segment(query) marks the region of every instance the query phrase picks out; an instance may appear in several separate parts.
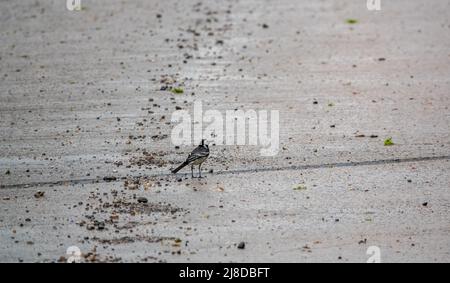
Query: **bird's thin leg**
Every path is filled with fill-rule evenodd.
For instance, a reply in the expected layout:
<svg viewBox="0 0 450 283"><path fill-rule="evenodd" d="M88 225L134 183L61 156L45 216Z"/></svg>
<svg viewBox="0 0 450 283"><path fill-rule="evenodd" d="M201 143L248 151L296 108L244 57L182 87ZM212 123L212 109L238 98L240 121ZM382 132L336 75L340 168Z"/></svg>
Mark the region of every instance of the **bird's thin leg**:
<svg viewBox="0 0 450 283"><path fill-rule="evenodd" d="M191 177L194 178L194 172L193 174L194 168L192 164L191 167Z"/></svg>
<svg viewBox="0 0 450 283"><path fill-rule="evenodd" d="M199 178L203 178L201 176L201 168L202 164L200 164L199 167Z"/></svg>

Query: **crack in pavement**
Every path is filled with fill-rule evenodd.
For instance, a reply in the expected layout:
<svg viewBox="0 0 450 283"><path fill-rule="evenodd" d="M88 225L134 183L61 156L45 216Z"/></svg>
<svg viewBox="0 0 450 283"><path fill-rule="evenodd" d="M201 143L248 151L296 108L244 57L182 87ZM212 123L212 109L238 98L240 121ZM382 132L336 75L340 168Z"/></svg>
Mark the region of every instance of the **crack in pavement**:
<svg viewBox="0 0 450 283"><path fill-rule="evenodd" d="M393 164L415 162L446 160L450 160L450 155L443 156L434 156L422 157L406 158L388 159L364 161L348 162L340 162L324 164L296 165L280 167L264 168L247 169L231 170L219 171L212 173L217 175L236 174L283 171L292 171L313 169L332 168L349 167L368 166L388 164ZM145 175L147 176L139 175L132 175L117 177L113 180L110 180L102 178L94 178L76 179L55 181L24 183L20 184L0 185L0 189L26 188L48 186L70 185L83 184L108 183L113 183L125 180L128 178L147 177L151 178L154 177L162 177L177 176L171 173L157 173L159 174ZM187 173L185 174L177 174L179 175L190 175Z"/></svg>

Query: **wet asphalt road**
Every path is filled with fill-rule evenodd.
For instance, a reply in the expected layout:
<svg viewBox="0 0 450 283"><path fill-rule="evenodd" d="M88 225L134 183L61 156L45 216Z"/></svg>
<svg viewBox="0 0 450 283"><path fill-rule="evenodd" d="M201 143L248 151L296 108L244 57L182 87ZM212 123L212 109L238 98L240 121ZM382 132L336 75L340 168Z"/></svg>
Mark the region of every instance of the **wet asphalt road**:
<svg viewBox="0 0 450 283"><path fill-rule="evenodd" d="M450 117L449 113L450 69L450 4L446 1L382 1L382 11L367 11L365 1L168 1L82 1L82 11L71 12L59 1L0 1L0 262L50 262L67 260L66 249L75 245L82 251L82 261L135 262L186 261L237 262L364 262L370 257L365 253L370 246L379 246L383 262L450 261ZM192 111L194 101L202 101L204 110L280 110L280 150L274 157L261 157L259 146L232 146L210 145L211 155L204 167L205 179L190 179L189 168L174 176L169 170L181 163L194 146L175 147L171 140L172 115L177 108ZM245 249L236 248L240 242L246 242ZM170 88L182 89L183 93L173 93ZM394 145L383 145L391 137Z"/></svg>

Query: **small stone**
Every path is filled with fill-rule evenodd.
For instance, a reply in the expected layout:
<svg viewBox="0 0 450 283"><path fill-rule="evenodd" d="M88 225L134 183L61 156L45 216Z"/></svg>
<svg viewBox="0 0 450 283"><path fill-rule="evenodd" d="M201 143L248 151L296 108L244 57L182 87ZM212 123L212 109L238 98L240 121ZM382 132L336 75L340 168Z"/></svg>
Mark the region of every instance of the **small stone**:
<svg viewBox="0 0 450 283"><path fill-rule="evenodd" d="M139 185L137 184L132 183L134 184L129 184L127 188L130 190L137 190L139 187Z"/></svg>
<svg viewBox="0 0 450 283"><path fill-rule="evenodd" d="M106 182L110 182L118 180L117 179L116 177L112 176L107 176L102 179Z"/></svg>
<svg viewBox="0 0 450 283"><path fill-rule="evenodd" d="M97 225L97 229L100 230L104 230L105 228L105 223L103 222L99 222Z"/></svg>
<svg viewBox="0 0 450 283"><path fill-rule="evenodd" d="M245 242L240 242L237 247L239 249L245 249Z"/></svg>
<svg viewBox="0 0 450 283"><path fill-rule="evenodd" d="M422 203L422 206L427 207L428 203L429 202L426 202Z"/></svg>
<svg viewBox="0 0 450 283"><path fill-rule="evenodd" d="M35 198L40 198L44 196L45 192L39 191L37 191L34 195Z"/></svg>
<svg viewBox="0 0 450 283"><path fill-rule="evenodd" d="M148 199L144 197L140 197L137 199L138 203L148 203Z"/></svg>

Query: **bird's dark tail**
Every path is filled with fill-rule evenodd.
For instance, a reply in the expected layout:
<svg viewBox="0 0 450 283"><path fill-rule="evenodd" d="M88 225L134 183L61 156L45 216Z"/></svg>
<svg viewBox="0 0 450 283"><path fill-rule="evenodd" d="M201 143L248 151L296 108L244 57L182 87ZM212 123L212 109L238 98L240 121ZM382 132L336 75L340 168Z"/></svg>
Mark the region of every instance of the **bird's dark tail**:
<svg viewBox="0 0 450 283"><path fill-rule="evenodd" d="M177 173L177 172L189 164L190 163L185 161L184 163L183 163L175 169L171 171L173 174Z"/></svg>

